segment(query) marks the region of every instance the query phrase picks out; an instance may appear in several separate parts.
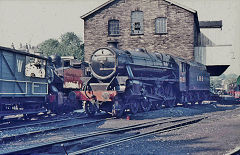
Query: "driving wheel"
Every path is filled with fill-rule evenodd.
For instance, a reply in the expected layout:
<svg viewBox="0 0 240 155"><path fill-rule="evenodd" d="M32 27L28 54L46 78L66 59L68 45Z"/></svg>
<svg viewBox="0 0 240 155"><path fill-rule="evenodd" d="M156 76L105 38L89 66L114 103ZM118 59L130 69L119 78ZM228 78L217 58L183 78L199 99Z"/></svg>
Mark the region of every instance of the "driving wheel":
<svg viewBox="0 0 240 155"><path fill-rule="evenodd" d="M119 117L121 117L123 114L125 110L125 107L122 99L117 95L114 99L114 101L112 109L112 116Z"/></svg>
<svg viewBox="0 0 240 155"><path fill-rule="evenodd" d="M87 115L90 116L94 116L97 111L97 109L95 105L89 101L87 101L83 103L84 109Z"/></svg>
<svg viewBox="0 0 240 155"><path fill-rule="evenodd" d="M140 102L141 107L144 112L146 112L150 111L152 104L147 98L143 98Z"/></svg>

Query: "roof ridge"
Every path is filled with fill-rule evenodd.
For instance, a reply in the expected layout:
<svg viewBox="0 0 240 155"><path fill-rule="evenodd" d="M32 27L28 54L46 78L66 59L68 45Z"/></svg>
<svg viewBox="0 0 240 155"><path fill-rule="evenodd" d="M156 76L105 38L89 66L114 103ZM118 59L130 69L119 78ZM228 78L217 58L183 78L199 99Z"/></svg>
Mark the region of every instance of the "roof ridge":
<svg viewBox="0 0 240 155"><path fill-rule="evenodd" d="M189 7L179 3L172 0L163 0L165 1L180 7L193 13L197 13L197 11Z"/></svg>
<svg viewBox="0 0 240 155"><path fill-rule="evenodd" d="M110 0L106 2L96 8L81 16L82 20L83 19L96 12L97 11L110 4L113 2L117 1L119 0ZM173 4L186 10L191 12L195 14L197 13L197 11L184 5L183 5L172 0L163 0L171 4Z"/></svg>
<svg viewBox="0 0 240 155"><path fill-rule="evenodd" d="M106 2L96 8L81 16L82 20L83 19L95 12L100 9L115 1L116 0L110 0Z"/></svg>

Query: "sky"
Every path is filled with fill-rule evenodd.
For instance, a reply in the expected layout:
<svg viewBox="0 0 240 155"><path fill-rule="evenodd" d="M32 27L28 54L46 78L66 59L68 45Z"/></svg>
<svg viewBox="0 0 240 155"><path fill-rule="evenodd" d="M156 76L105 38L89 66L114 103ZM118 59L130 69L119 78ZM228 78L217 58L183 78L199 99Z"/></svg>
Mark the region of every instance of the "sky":
<svg viewBox="0 0 240 155"><path fill-rule="evenodd" d="M108 0L0 0L0 46L10 47L12 43L18 48L20 43L25 44L27 43L35 46L45 40L52 38L58 39L63 34L67 32L73 32L84 39L83 31L84 29L84 23L80 16L90 11ZM187 6L197 11L198 13L199 20L223 20L223 26L222 30L218 29L202 30L209 38L219 45L231 44L232 46L230 53L234 59L231 60L231 66L226 73L232 73L240 74L240 29L238 28L240 24L240 0L173 0L179 3Z"/></svg>

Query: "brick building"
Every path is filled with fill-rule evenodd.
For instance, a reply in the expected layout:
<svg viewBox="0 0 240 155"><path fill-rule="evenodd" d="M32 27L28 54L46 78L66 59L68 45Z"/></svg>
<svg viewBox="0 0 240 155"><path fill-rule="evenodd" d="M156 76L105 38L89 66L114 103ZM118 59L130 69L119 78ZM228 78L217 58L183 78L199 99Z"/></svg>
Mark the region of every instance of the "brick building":
<svg viewBox="0 0 240 155"><path fill-rule="evenodd" d="M89 60L91 53L95 51L97 48L112 45L116 46L120 49L132 50L138 48L144 48L149 51L156 51L164 53L168 53L177 56L190 60L194 60L194 47L198 45L198 37L200 33L199 23L197 13L196 11L184 6L170 0L109 0L109 1L81 17L84 21L84 31L85 53L85 60Z"/></svg>

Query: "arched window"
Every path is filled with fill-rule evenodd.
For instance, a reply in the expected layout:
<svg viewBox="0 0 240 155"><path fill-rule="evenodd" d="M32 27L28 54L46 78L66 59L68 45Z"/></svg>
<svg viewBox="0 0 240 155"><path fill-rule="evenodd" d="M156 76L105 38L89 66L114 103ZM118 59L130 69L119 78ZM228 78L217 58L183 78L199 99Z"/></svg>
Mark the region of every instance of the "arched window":
<svg viewBox="0 0 240 155"><path fill-rule="evenodd" d="M119 25L119 20L109 20L108 25L108 34L111 35L119 35L120 34Z"/></svg>

